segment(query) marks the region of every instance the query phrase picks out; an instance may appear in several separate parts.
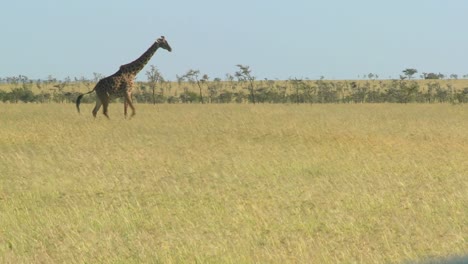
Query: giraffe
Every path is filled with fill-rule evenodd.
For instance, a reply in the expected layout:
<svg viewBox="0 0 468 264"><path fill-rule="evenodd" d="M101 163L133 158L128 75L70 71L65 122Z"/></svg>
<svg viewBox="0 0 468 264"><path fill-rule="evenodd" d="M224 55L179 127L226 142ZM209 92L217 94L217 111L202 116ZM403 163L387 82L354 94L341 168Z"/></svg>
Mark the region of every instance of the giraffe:
<svg viewBox="0 0 468 264"><path fill-rule="evenodd" d="M130 106L132 113L132 118L135 114L135 108L133 105L131 97L135 76L143 69L158 48L163 48L170 52L173 51L163 35L161 38L157 39L152 46L137 59L127 64L122 65L117 72L112 75L99 80L98 82L92 91L79 95L76 101L76 106L79 114L80 110L79 106L81 100L84 95L96 92L97 97L96 100L96 104L92 112L95 118L101 106L103 106L103 113L108 119L108 106L111 99L122 97L124 98L124 114L127 118L127 107Z"/></svg>

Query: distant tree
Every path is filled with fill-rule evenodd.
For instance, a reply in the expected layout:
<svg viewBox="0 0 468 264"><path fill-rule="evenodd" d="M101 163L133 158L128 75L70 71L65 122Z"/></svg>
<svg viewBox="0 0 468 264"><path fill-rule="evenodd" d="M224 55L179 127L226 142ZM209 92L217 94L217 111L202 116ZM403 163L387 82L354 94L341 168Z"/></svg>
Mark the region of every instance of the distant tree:
<svg viewBox="0 0 468 264"><path fill-rule="evenodd" d="M66 100L65 91L64 92L65 87L69 85L71 80L68 76L64 81L60 81L52 87L54 87L58 89L58 93L56 93L56 98L53 99L57 102L63 103Z"/></svg>
<svg viewBox="0 0 468 264"><path fill-rule="evenodd" d="M182 75L183 76L176 75L176 77L179 90L180 89L182 84L184 81L185 77Z"/></svg>
<svg viewBox="0 0 468 264"><path fill-rule="evenodd" d="M305 100L301 100L300 95L300 91L305 89L304 88L305 84L302 79L300 79L294 78L289 80L294 88L295 90L295 100L297 104L304 101Z"/></svg>
<svg viewBox="0 0 468 264"><path fill-rule="evenodd" d="M435 74L437 73L423 73L424 77L424 79L444 79L445 77L445 75L441 73Z"/></svg>
<svg viewBox="0 0 468 264"><path fill-rule="evenodd" d="M53 75L48 75L47 80L48 84L52 84L58 81L57 80L57 79L52 76Z"/></svg>
<svg viewBox="0 0 468 264"><path fill-rule="evenodd" d="M34 81L30 79L27 76L21 75L19 77L21 81L23 89L28 90L32 90L33 84L34 86Z"/></svg>
<svg viewBox="0 0 468 264"><path fill-rule="evenodd" d="M6 83L9 84L17 84L18 81L16 76L12 76L14 77L6 77L5 80L6 78Z"/></svg>
<svg viewBox="0 0 468 264"><path fill-rule="evenodd" d="M69 81L67 80L63 80L65 81L61 81L55 85L53 86L58 89L59 92L63 92L64 88L69 84Z"/></svg>
<svg viewBox="0 0 468 264"><path fill-rule="evenodd" d="M81 77L80 77L79 81L86 87L89 92L90 90L91 84L92 84L91 80L88 79L83 76Z"/></svg>
<svg viewBox="0 0 468 264"><path fill-rule="evenodd" d="M40 103L44 103L44 93L43 89L42 82L39 78L35 83L37 88L39 89L41 95L40 96Z"/></svg>
<svg viewBox="0 0 468 264"><path fill-rule="evenodd" d="M375 80L379 78L379 75L374 73L371 73L367 74L368 79L371 80Z"/></svg>
<svg viewBox="0 0 468 264"><path fill-rule="evenodd" d="M202 104L204 104L203 94L202 93L202 89L199 78L198 77L200 73L200 71L198 70L193 70L191 69L183 76L192 83L196 83L199 89L199 94ZM203 76L203 80L206 81L208 80L208 76L206 74Z"/></svg>
<svg viewBox="0 0 468 264"><path fill-rule="evenodd" d="M256 102L254 86L255 77L251 75L251 71L249 67L244 65L239 64L237 65L236 65L239 69L240 70L235 73L236 78L240 81L249 83L249 87L251 98L253 103L256 104Z"/></svg>
<svg viewBox="0 0 468 264"><path fill-rule="evenodd" d="M228 73L224 76L226 77L226 81L233 82L234 80L234 76L232 76L232 75Z"/></svg>
<svg viewBox="0 0 468 264"><path fill-rule="evenodd" d="M156 87L158 82L163 82L164 80L161 74L155 65L150 65L150 68L147 72L146 70L146 74L148 82L149 85L152 90L152 94L153 104L156 104L156 98L155 93Z"/></svg>
<svg viewBox="0 0 468 264"><path fill-rule="evenodd" d="M424 77L424 79L438 79L440 78L439 74L431 73L423 73Z"/></svg>
<svg viewBox="0 0 468 264"><path fill-rule="evenodd" d="M416 69L412 68L408 68L402 71L404 74L405 75L406 75L408 79L411 79L415 73L416 74L418 71Z"/></svg>
<svg viewBox="0 0 468 264"><path fill-rule="evenodd" d="M225 75L226 79L225 79L228 83L229 81L229 85L232 90L234 90L236 87L234 83L234 81L235 77L228 73Z"/></svg>
<svg viewBox="0 0 468 264"><path fill-rule="evenodd" d="M210 102L212 102L213 97L217 94L217 90L219 82L214 81L213 83L217 85L208 85L209 81L209 76L206 74L205 73L202 77L202 80L201 78L200 83L205 84L208 88L210 98Z"/></svg>
<svg viewBox="0 0 468 264"><path fill-rule="evenodd" d="M73 81L71 79L68 75L64 80L64 82L68 83L69 84Z"/></svg>
<svg viewBox="0 0 468 264"><path fill-rule="evenodd" d="M458 75L456 74L451 74L450 77L452 79L458 79Z"/></svg>
<svg viewBox="0 0 468 264"><path fill-rule="evenodd" d="M102 75L102 74L95 72L93 72L93 81L96 83L105 76Z"/></svg>
<svg viewBox="0 0 468 264"><path fill-rule="evenodd" d="M23 87L24 88L28 88L27 86L29 82L29 78L28 77L23 75L19 75L18 78L19 82L21 82Z"/></svg>
<svg viewBox="0 0 468 264"><path fill-rule="evenodd" d="M419 87L418 83L414 81L409 81L411 82L405 82L401 84L400 85L400 90L402 97L402 102L405 103L415 102L418 98L417 99L419 88Z"/></svg>

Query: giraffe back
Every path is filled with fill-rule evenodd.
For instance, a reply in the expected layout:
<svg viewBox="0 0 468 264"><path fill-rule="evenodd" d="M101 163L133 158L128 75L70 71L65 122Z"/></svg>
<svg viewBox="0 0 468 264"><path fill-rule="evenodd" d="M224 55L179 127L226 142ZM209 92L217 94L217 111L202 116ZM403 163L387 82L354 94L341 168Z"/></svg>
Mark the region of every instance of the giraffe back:
<svg viewBox="0 0 468 264"><path fill-rule="evenodd" d="M125 93L131 93L133 88L134 81L134 77L136 77L131 74L127 74L118 72L113 75L102 79L97 83L96 88L96 92L102 95L107 95L107 97L116 98L123 97Z"/></svg>

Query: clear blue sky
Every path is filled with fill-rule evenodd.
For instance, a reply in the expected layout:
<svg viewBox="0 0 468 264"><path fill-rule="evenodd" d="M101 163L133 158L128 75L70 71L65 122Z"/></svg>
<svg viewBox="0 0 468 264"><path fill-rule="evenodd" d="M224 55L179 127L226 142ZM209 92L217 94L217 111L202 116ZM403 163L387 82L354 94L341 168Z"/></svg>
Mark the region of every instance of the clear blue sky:
<svg viewBox="0 0 468 264"><path fill-rule="evenodd" d="M157 1L151 0L80 0L74 1L52 0L6 0L1 3L0 77L25 75L33 79L46 79L49 74L59 79L85 76L90 79L95 71L106 76L115 72L120 66L137 58L161 35L165 35L173 50L172 54L160 49L147 65L156 65L166 79L175 80L176 74L182 75L190 69L199 70L212 78L217 77L224 78L226 73L235 73L237 64L250 65L253 75L260 79L317 78L324 76L329 79L353 79L368 73L377 73L381 78L398 77L404 68L415 68L420 72L431 72L463 75L468 73L468 0L394 0L390 1L368 0L308 0L270 1L241 0L231 1L209 0L188 1L178 0ZM137 76L141 81L146 79L147 67Z"/></svg>

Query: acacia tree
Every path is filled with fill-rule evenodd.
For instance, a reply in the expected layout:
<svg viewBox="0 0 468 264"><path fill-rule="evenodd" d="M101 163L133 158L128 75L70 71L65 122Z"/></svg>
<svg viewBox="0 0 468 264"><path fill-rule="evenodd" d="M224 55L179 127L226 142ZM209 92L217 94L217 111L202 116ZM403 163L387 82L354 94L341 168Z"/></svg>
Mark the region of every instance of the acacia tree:
<svg viewBox="0 0 468 264"><path fill-rule="evenodd" d="M176 74L176 77L179 90L180 89L182 84L184 80L184 76L180 76Z"/></svg>
<svg viewBox="0 0 468 264"><path fill-rule="evenodd" d="M296 103L298 104L301 102L300 93L299 95L300 90L304 90L304 85L305 87L303 80L301 79L294 78L289 80L294 88L295 90Z"/></svg>
<svg viewBox="0 0 468 264"><path fill-rule="evenodd" d="M196 83L199 89L200 99L202 104L204 104L203 94L202 93L202 89L199 78L198 77L201 71L197 70L190 69L184 76L188 81L192 83ZM208 79L208 77L205 73L202 78L202 82L206 82Z"/></svg>
<svg viewBox="0 0 468 264"><path fill-rule="evenodd" d="M256 104L256 102L254 86L255 77L251 75L251 71L249 67L244 65L238 64L239 65L235 65L239 68L239 71L236 72L235 75L238 80L239 81L244 82L248 82L249 84L249 88L252 100L253 103Z"/></svg>
<svg viewBox="0 0 468 264"><path fill-rule="evenodd" d="M209 97L210 95L210 100L209 100L211 104L212 98L212 96L215 94L212 86L211 89L208 85L209 77L207 74L204 74L201 79L199 83L198 81L197 83L201 91L200 82L208 87ZM202 102L203 104L203 99Z"/></svg>
<svg viewBox="0 0 468 264"><path fill-rule="evenodd" d="M148 82L149 85L152 90L152 94L153 104L156 104L155 91L158 82L162 83L163 81L164 83L164 79L158 69L154 65L150 65L150 70L146 71L146 74Z"/></svg>
<svg viewBox="0 0 468 264"><path fill-rule="evenodd" d="M405 75L406 75L408 79L411 79L415 73L416 74L418 71L416 69L412 68L408 68L402 71L404 74Z"/></svg>

